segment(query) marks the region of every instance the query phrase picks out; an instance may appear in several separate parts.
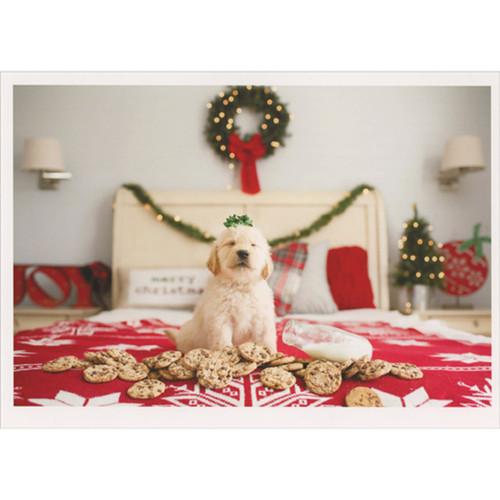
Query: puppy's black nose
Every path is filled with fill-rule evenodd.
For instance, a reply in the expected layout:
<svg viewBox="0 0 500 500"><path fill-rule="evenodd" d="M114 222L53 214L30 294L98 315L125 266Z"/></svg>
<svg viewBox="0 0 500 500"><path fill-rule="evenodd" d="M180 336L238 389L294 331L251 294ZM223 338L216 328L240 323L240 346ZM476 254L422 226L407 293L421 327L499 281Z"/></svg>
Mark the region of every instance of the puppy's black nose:
<svg viewBox="0 0 500 500"><path fill-rule="evenodd" d="M249 254L250 253L246 250L239 250L237 253L238 257L242 258L240 259L244 259L248 258Z"/></svg>

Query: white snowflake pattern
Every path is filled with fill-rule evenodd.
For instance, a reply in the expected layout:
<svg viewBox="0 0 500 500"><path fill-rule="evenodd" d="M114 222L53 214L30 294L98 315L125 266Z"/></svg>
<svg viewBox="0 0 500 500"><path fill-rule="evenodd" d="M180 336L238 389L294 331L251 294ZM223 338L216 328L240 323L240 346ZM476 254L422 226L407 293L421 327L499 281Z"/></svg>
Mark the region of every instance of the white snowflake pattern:
<svg viewBox="0 0 500 500"><path fill-rule="evenodd" d="M91 407L101 407L125 405L128 407L133 406L142 406L139 404L119 403L120 394L119 392L91 398L87 398L71 392L60 390L54 398L55 399L43 398L36 398L28 399L29 402L42 406L50 406Z"/></svg>
<svg viewBox="0 0 500 500"><path fill-rule="evenodd" d="M74 343L74 340L70 339L60 339L58 335L52 335L39 339L31 338L33 339L22 340L18 343L21 343L32 346L54 346L69 345Z"/></svg>
<svg viewBox="0 0 500 500"><path fill-rule="evenodd" d="M22 399L21 392L22 394L22 387L20 386L15 386L14 389L13 393L14 399Z"/></svg>
<svg viewBox="0 0 500 500"><path fill-rule="evenodd" d="M27 357L33 354L33 352L22 350L15 350L13 354L14 354L14 358L18 358Z"/></svg>
<svg viewBox="0 0 500 500"><path fill-rule="evenodd" d="M76 321L61 321L49 327L41 329L42 332L47 332L60 335L75 336L92 336L98 331L99 334L106 333L116 333L116 327L109 325L98 324L86 321L74 322Z"/></svg>
<svg viewBox="0 0 500 500"><path fill-rule="evenodd" d="M491 362L491 356L484 356L476 354L469 352L465 353L444 353L432 355L433 357L437 357L442 359L447 362L455 361L467 364L486 362L488 363Z"/></svg>
<svg viewBox="0 0 500 500"><path fill-rule="evenodd" d="M485 378L486 383L481 390L477 385L471 386L460 381L458 383L459 386L466 387L469 389L472 394L471 396L462 396L467 399L471 402L464 403L460 406L469 407L490 407L492 402L492 392L491 379Z"/></svg>
<svg viewBox="0 0 500 500"><path fill-rule="evenodd" d="M161 349L163 346L155 345L140 345L140 346L129 344L111 344L109 345L89 347L89 350L102 350L106 349L113 348L124 350L149 351L156 349Z"/></svg>
<svg viewBox="0 0 500 500"><path fill-rule="evenodd" d="M179 386L174 388L175 394L163 399L165 401L179 407L187 406L187 407L210 406L235 407L244 406L244 393L243 384L236 379L232 379L234 380L225 388L221 392L208 389L203 389L198 383L191 389L186 385Z"/></svg>
<svg viewBox="0 0 500 500"><path fill-rule="evenodd" d="M384 407L444 407L453 402L450 400L443 400L431 399L423 386L418 388L402 397L385 392L375 388L371 388L380 396Z"/></svg>
<svg viewBox="0 0 500 500"><path fill-rule="evenodd" d="M383 341L386 343L395 345L406 346L428 346L429 344L430 343L424 341L410 340L409 340L388 339Z"/></svg>
<svg viewBox="0 0 500 500"><path fill-rule="evenodd" d="M245 385L242 379L237 378L221 391L214 391L204 388L197 384L192 387L185 385L180 386L175 389L175 394L162 399L173 405L181 407L216 406L227 407L243 407L245 403ZM322 405L325 401L325 396L318 396L311 392L300 388L297 383L291 388L281 391L277 391L267 388L261 384L259 376L251 374L250 378L253 407L303 407L308 406L313 407Z"/></svg>
<svg viewBox="0 0 500 500"><path fill-rule="evenodd" d="M481 285L484 281L483 275L478 271L473 271L468 275L467 280L468 284L473 287L477 287Z"/></svg>

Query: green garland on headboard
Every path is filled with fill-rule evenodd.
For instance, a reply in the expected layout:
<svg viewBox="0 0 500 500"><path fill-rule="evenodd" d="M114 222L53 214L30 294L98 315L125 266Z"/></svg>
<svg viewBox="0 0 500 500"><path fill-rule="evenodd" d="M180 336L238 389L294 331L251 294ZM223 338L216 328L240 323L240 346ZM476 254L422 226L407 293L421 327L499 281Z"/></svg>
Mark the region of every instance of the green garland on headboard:
<svg viewBox="0 0 500 500"><path fill-rule="evenodd" d="M154 201L146 190L137 184L124 184L123 187L131 191L139 202L143 205L145 209L153 213L157 220L168 225L189 237L201 242L209 243L217 239L208 232L204 231L193 225L185 222L178 216L173 216L163 211ZM373 187L362 183L346 194L344 198L338 202L328 211L320 216L307 227L295 231L282 237L269 240L269 245L273 247L302 239L318 231L331 222L333 218L343 213L356 199L359 195L368 193L374 189Z"/></svg>

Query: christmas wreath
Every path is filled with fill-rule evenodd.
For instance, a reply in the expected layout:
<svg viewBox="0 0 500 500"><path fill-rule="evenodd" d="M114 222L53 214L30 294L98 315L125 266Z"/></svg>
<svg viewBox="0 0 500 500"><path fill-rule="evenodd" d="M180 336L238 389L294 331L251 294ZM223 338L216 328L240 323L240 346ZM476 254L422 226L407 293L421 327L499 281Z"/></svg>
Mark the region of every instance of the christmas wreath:
<svg viewBox="0 0 500 500"><path fill-rule="evenodd" d="M258 193L260 189L255 160L273 155L278 148L284 145L284 139L287 135L286 130L291 117L286 108L273 89L265 86L256 86L248 85L231 87L224 91L220 92L216 98L207 104L209 110L204 133L207 140L218 156L229 161L229 168L234 168L234 159L241 161L241 181L242 191L248 194ZM235 120L236 115L242 112L242 108L248 108L258 113L262 113L262 121L259 126L258 132L252 135L247 133L242 139L238 134L239 129Z"/></svg>

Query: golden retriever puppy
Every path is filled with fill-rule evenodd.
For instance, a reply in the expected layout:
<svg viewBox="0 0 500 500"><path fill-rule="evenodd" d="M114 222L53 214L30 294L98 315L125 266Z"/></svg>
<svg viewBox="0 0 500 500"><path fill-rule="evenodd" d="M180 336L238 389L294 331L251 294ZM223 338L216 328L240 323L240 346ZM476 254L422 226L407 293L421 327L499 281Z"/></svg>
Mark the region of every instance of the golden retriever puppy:
<svg viewBox="0 0 500 500"><path fill-rule="evenodd" d="M266 280L271 274L273 267L268 243L258 230L249 226L238 225L224 230L213 246L207 265L213 275L210 279L202 296L194 311L193 318L183 324L180 330L173 335L177 348L183 352L202 347L212 350L226 346L236 346L248 341L259 342L268 347L272 352L276 352L276 337L273 293Z"/></svg>

